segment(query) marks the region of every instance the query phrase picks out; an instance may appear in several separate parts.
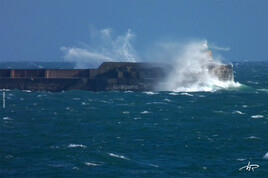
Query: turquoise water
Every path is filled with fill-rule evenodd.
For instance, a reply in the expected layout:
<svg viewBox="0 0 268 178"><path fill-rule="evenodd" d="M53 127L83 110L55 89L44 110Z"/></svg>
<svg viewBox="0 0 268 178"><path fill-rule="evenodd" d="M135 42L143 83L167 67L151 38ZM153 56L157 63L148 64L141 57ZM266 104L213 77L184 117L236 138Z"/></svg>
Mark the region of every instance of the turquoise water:
<svg viewBox="0 0 268 178"><path fill-rule="evenodd" d="M120 92L116 91L102 92L93 92L76 90L56 93L21 91L17 90L5 91L5 108L0 107L0 177L59 177L63 176L86 177L237 177L267 177L268 171L268 63L247 63L234 63L235 72L235 80L243 84L241 87L213 92L137 92ZM242 166L246 166L249 162L260 166L253 171L239 170Z"/></svg>

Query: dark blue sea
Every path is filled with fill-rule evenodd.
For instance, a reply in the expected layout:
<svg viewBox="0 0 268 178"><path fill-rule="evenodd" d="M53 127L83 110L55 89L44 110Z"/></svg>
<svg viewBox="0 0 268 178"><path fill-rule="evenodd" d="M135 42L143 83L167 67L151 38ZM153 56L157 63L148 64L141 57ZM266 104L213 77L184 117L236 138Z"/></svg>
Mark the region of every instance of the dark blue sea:
<svg viewBox="0 0 268 178"><path fill-rule="evenodd" d="M235 80L242 85L236 88L219 90L212 92L175 92L171 91L125 92L114 91L104 92L95 92L75 90L54 93L42 91L38 92L14 90L1 91L0 124L0 177L268 177L268 62L234 62ZM62 64L42 63L2 63L0 68L58 68L63 66ZM241 168L249 164L248 170ZM66 69L72 64L66 64Z"/></svg>

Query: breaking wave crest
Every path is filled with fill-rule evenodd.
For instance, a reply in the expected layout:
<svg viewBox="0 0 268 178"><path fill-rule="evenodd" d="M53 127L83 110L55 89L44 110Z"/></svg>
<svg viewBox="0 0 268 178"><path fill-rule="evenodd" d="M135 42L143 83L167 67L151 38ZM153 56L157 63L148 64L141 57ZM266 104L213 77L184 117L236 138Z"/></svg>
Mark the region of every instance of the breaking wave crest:
<svg viewBox="0 0 268 178"><path fill-rule="evenodd" d="M165 80L158 88L160 90L180 92L190 92L207 91L212 92L217 90L226 89L232 89L237 88L241 86L241 84L237 82L234 82L233 78L225 81L220 80L214 73L209 70L209 65L224 65L220 61L220 56L212 58L212 53L209 49L208 45L206 41L202 41L198 42L192 42L184 46L179 48L174 54L172 58L173 67L169 73L168 77Z"/></svg>

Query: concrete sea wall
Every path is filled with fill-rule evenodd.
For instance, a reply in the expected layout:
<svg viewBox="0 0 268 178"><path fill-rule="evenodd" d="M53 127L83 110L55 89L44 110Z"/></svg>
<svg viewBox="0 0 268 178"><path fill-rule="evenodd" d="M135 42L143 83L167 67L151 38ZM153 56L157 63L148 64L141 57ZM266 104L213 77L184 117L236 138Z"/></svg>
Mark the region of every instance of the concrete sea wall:
<svg viewBox="0 0 268 178"><path fill-rule="evenodd" d="M144 63L109 62L105 62L97 69L0 69L0 89L10 89L33 90L60 91L65 90L78 89L95 91L112 90L132 90L136 91L153 90L156 83L164 78L168 73L171 67L167 65L160 64ZM222 66L210 65L210 71L216 75L222 80L228 80L232 78L232 65L220 65Z"/></svg>

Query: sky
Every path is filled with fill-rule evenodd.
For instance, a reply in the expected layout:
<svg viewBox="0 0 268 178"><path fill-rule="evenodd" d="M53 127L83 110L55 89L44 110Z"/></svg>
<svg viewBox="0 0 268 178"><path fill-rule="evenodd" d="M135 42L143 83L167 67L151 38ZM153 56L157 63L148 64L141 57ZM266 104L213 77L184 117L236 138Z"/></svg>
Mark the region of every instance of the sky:
<svg viewBox="0 0 268 178"><path fill-rule="evenodd" d="M0 61L62 61L66 60L66 50L75 49L94 49L98 48L100 53L107 50L110 46L104 48L100 45L105 45L106 39L102 39L103 36L95 34L108 32L109 40L115 40L109 43L112 47L119 44L128 45L128 48L138 54L140 58L146 58L146 51L159 42L176 42L183 43L188 41L201 40L206 40L210 43L222 47L231 49L218 52L228 61L268 61L268 0L169 0L53 0L0 0ZM131 38L127 43L123 41L131 34Z"/></svg>

